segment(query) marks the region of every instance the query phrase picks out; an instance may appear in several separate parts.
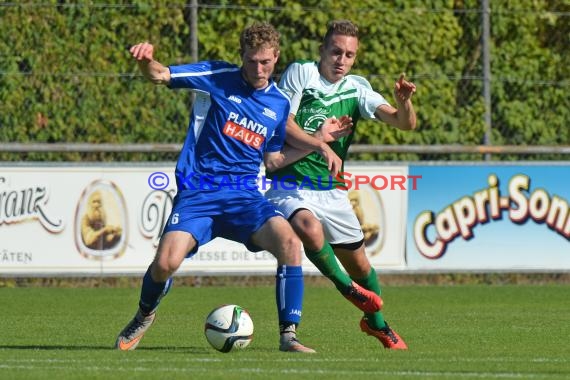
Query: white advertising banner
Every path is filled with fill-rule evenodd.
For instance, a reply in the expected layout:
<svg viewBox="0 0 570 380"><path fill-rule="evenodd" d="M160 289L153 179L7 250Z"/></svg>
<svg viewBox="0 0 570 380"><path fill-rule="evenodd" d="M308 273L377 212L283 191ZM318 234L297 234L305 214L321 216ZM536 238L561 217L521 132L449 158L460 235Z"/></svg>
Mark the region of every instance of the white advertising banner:
<svg viewBox="0 0 570 380"><path fill-rule="evenodd" d="M85 275L142 274L153 259L162 229L170 213L175 192L174 167L174 163L159 166L123 165L72 166L68 165L0 166L0 275ZM407 194L407 167L346 166L344 177L348 195L359 218L366 238L366 250L373 265L379 269L404 269L405 225ZM200 248L192 259L185 261L178 274L272 274L275 270L276 260L267 252L250 253L243 245L223 239L216 239ZM317 272L305 257L304 266L306 272Z"/></svg>

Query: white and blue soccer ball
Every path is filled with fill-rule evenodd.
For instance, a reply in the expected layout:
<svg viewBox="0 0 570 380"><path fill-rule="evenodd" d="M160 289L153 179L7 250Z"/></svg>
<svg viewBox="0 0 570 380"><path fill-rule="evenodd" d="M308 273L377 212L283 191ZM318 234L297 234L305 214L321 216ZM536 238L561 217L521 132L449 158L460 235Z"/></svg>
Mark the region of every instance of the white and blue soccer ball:
<svg viewBox="0 0 570 380"><path fill-rule="evenodd" d="M233 349L242 349L248 346L251 342L253 338L254 325L250 315L244 308L234 304L223 305L216 308L210 312L206 319L205 326L205 335L207 340L214 349L225 353L229 352Z"/></svg>

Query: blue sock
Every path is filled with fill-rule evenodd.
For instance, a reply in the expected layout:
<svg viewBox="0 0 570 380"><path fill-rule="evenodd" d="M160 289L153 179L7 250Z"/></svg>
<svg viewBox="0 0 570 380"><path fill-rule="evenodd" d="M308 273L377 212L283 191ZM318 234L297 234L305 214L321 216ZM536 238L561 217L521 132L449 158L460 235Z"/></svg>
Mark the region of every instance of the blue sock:
<svg viewBox="0 0 570 380"><path fill-rule="evenodd" d="M143 278L143 282L142 286L140 299L139 306L143 313L148 314L155 310L163 297L167 294L170 289L172 285L172 277L165 282L156 282L152 279L149 267Z"/></svg>
<svg viewBox="0 0 570 380"><path fill-rule="evenodd" d="M277 267L276 284L276 298L278 311L279 323L281 325L299 324L301 318L304 287L302 268L301 266L290 266L285 265Z"/></svg>

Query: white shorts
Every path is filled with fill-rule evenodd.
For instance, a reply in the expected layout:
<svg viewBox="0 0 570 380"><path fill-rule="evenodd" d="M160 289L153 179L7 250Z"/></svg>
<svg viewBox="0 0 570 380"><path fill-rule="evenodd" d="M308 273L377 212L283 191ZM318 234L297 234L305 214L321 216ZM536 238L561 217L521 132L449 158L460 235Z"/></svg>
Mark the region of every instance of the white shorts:
<svg viewBox="0 0 570 380"><path fill-rule="evenodd" d="M313 213L321 223L323 227L325 238L332 244L345 244L356 243L363 240L364 236L359 222L349 201L347 191L338 189L334 189L321 191L297 189L293 190L283 190L271 188L265 192L265 196L288 220L294 212L300 209L306 209Z"/></svg>

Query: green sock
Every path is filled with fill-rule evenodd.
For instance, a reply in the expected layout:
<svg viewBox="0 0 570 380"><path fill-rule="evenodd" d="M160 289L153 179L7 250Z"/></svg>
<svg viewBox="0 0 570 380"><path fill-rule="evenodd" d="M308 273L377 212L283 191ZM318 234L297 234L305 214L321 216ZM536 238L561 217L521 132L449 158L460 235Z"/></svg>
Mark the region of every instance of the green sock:
<svg viewBox="0 0 570 380"><path fill-rule="evenodd" d="M367 276L363 278L359 279L354 279L354 281L366 289L370 290L374 292L379 295L381 295L381 288L377 276L375 269L371 267L371 270ZM384 319L383 315L380 311L372 314L366 314L368 321L369 326L375 329L380 329L385 327L386 323Z"/></svg>
<svg viewBox="0 0 570 380"><path fill-rule="evenodd" d="M305 252L307 257L319 270L322 274L331 280L339 291L342 292L351 284L352 280L340 267L334 254L334 250L326 240L324 246L318 251L305 250Z"/></svg>

